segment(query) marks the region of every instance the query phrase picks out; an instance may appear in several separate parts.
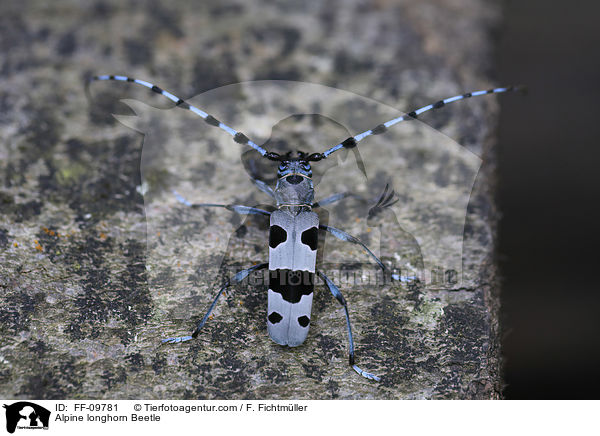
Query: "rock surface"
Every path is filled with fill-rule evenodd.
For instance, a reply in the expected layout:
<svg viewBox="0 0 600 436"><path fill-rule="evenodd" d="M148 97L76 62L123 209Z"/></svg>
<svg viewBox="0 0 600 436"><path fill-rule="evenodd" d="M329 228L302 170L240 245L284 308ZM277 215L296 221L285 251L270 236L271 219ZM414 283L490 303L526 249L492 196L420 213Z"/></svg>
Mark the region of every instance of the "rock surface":
<svg viewBox="0 0 600 436"><path fill-rule="evenodd" d="M498 108L493 97L473 99L422 118L441 134L425 127L404 128L404 150L382 134L368 146L378 149L365 160L374 167L373 187L365 187L365 194L375 195L402 165L418 174L436 176L435 190L416 180L413 185L393 184L399 196L396 227L381 227L389 259L411 257L401 250L417 240L426 265L446 262L445 246L461 254L462 280L441 284L433 280L373 289L341 288L349 303L357 345L357 364L382 376L380 384L360 378L347 365L347 342L343 311L323 286L317 286L309 337L303 346L287 350L269 340L266 330L266 286L242 286L227 293L197 341L161 347L160 338L189 332L211 302L220 281L204 266L221 267L223 240L232 261L267 259L265 222L235 219L229 211L194 214L172 198L171 189L180 189L197 201L212 193L225 201L267 202L265 196L240 197L240 187L248 183L247 175L228 167L242 148L222 148L218 132L204 135L202 122L182 110L151 111L155 135L145 137L116 121L111 113L133 114L119 99L133 98L166 110L172 107L166 99L129 84L97 83L87 99L83 80L94 74L125 74L152 81L185 98L225 85L261 79L309 82L349 91L397 109L409 110L465 91L490 88L492 36L501 19L497 4L483 0L370 2L352 1L325 2L212 1L193 3L99 1L86 9L78 1L54 3L26 1L1 6L0 113L0 397L46 399L80 398L249 399L435 399L498 398L501 390L497 281L494 260L495 225L493 131ZM208 93L223 119L268 140L272 125L262 126L243 115L253 103L229 94L244 107L226 117L228 102ZM460 238L445 241L434 215L441 209L452 212L454 223L466 218ZM330 242L332 259L365 258L360 249ZM434 142L461 143L456 155L430 155L428 131ZM463 182L445 171L448 161L465 166ZM158 143L173 153L163 160L146 155ZM352 117L341 124L353 134L375 125L354 125ZM371 235L347 219L350 231L370 241ZM216 181L198 193L198 185L208 175ZM192 146L211 148L222 150L201 156ZM456 193L466 204L445 204ZM344 206L331 212L345 215Z"/></svg>

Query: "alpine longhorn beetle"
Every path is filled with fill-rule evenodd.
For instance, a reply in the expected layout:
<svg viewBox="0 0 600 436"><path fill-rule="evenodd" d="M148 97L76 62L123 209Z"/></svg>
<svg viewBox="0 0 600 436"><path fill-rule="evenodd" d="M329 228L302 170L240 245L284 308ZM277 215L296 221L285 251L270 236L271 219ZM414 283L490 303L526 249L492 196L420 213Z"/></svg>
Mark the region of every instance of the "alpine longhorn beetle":
<svg viewBox="0 0 600 436"><path fill-rule="evenodd" d="M290 151L284 154L269 151L253 142L244 134L232 128L195 106L149 82L121 75L97 75L89 81L105 81L110 80L136 83L168 98L179 107L193 112L211 126L217 127L232 136L236 143L249 146L266 159L279 162L276 185L274 189L264 182L256 179L252 180L257 187L275 200L277 209L272 212L253 207L231 204L193 204L175 192L178 201L193 208L209 207L224 208L242 215L262 215L270 217L269 250L269 262L258 264L237 273L221 287L209 308L191 335L164 339L161 343L177 343L187 341L197 337L224 291L232 285L242 281L252 272L268 268L269 274L267 321L268 332L272 340L279 344L293 347L301 345L306 339L309 328L314 286L314 277L316 273L344 309L349 341L349 365L359 374L368 379L380 381L379 377L362 369L355 364L354 345L347 303L339 288L323 273L316 269L318 230L327 231L337 239L359 245L392 280L406 282L412 278L391 273L388 268L368 247L355 237L337 228L321 224L314 208L333 203L347 197L346 193L332 195L318 202L314 202L314 188L312 178L311 162L321 161L340 149L351 149L368 136L381 134L394 125L407 120L415 119L424 112L441 108L450 103L477 96L523 90L522 86L509 86L471 92L443 99L378 125L371 129L350 137L321 153L308 154L301 151ZM387 192L387 186L378 203L382 207L390 206L393 192Z"/></svg>

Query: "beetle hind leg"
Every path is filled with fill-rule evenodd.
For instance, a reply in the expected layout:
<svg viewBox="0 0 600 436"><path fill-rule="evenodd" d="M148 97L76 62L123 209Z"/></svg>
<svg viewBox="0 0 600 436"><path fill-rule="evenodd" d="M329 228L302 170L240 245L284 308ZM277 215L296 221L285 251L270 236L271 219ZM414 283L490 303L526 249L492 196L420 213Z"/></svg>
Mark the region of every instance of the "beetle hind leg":
<svg viewBox="0 0 600 436"><path fill-rule="evenodd" d="M380 382L381 378L373 374L362 369L355 364L354 347L354 343L352 333L350 320L346 301L339 289L326 275L319 271L317 273L333 295L344 308L347 326L349 343L349 363L355 372L368 379Z"/></svg>

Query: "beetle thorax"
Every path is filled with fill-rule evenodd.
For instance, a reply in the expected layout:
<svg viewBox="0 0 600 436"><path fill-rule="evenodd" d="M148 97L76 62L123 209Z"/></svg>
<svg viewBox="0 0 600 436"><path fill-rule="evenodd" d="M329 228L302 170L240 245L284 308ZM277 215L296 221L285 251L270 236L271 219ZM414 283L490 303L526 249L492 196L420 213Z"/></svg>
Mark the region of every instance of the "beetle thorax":
<svg viewBox="0 0 600 436"><path fill-rule="evenodd" d="M312 172L310 166L307 162L299 160L291 160L289 161L282 161L278 170L278 180L275 189L275 198L278 206L283 206L287 205L292 206L308 206L312 205L314 198L314 188L312 180Z"/></svg>

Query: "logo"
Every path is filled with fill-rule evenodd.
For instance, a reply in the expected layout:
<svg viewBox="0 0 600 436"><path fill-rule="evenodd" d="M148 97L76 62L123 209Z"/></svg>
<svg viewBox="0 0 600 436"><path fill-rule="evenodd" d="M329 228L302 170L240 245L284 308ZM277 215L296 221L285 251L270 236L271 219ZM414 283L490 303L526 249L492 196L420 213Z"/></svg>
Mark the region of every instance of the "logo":
<svg viewBox="0 0 600 436"><path fill-rule="evenodd" d="M14 433L16 429L48 429L49 421L51 412L43 407L31 402L22 401L7 405L2 405L6 410L6 428L9 433Z"/></svg>

